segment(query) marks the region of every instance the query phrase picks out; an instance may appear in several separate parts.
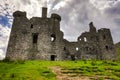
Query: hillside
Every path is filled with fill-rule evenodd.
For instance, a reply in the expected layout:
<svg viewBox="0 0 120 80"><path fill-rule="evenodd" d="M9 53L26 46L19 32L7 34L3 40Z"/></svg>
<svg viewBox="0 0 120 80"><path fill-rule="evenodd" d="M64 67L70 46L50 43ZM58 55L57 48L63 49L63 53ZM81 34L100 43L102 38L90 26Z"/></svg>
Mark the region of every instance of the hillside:
<svg viewBox="0 0 120 80"><path fill-rule="evenodd" d="M0 80L120 80L120 64L119 62L101 61L36 61L38 60L30 61L22 61L18 60L20 61L11 62L7 62L1 61L0 64Z"/></svg>
<svg viewBox="0 0 120 80"><path fill-rule="evenodd" d="M115 44L117 55L118 53L119 61L120 59L120 42L119 42Z"/></svg>

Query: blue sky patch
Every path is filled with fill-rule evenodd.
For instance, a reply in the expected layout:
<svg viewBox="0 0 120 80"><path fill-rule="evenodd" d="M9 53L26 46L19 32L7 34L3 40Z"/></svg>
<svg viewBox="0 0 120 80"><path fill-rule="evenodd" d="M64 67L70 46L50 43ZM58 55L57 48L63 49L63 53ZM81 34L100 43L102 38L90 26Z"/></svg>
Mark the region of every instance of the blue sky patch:
<svg viewBox="0 0 120 80"><path fill-rule="evenodd" d="M0 23L2 26L6 26L10 28L11 26L10 22L9 24L10 19L6 16L4 16L0 15Z"/></svg>

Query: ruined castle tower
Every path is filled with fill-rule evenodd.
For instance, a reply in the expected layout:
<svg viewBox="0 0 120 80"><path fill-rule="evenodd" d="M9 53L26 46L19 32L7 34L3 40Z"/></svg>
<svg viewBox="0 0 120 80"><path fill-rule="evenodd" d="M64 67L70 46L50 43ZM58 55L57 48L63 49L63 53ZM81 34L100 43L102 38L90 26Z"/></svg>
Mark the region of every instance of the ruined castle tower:
<svg viewBox="0 0 120 80"><path fill-rule="evenodd" d="M113 60L117 59L117 55L114 53L116 53L115 50L115 46L114 46L111 34L110 30L105 28L101 28L103 29L99 29L98 32L99 41L99 45L100 49L99 47L100 51L102 60L109 60L113 59Z"/></svg>
<svg viewBox="0 0 120 80"><path fill-rule="evenodd" d="M91 59L110 60L114 60L116 59L116 55L114 46L111 34L109 29L104 28L100 29L97 31L92 21L89 25L89 29L90 28L88 32L85 32L80 35L77 42L70 42L64 39L63 38L63 32L60 31L60 25L61 17L57 14L53 13L52 15L51 13L51 17L47 17L47 8L43 7L42 10L42 17L34 17L29 20L26 16L26 12L17 11L13 13L13 16L14 18L11 32L8 47L6 57L7 58L11 60L20 60L18 59L27 60L31 59L48 60L73 60L78 59L76 60L85 59Z"/></svg>
<svg viewBox="0 0 120 80"><path fill-rule="evenodd" d="M42 17L34 17L29 20L26 17L26 13L24 12L17 11L13 13L14 19L12 29L9 42L7 53L6 57L13 60L20 59L35 59L48 60L52 59L54 60L55 58L59 60L60 59L61 59L62 50L63 50L62 46L63 42L62 43L63 38L63 34L60 30L60 24L61 18L58 14L54 14L54 12L49 19L47 16L47 8L43 7L42 10Z"/></svg>

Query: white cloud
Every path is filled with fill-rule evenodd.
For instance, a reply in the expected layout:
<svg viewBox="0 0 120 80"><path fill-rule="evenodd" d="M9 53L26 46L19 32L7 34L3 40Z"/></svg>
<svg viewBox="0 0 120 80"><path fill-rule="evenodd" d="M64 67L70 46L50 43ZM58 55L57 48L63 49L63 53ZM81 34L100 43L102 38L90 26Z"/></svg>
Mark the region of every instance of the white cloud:
<svg viewBox="0 0 120 80"><path fill-rule="evenodd" d="M3 50L1 48L0 51L0 60L4 59L5 58L5 54Z"/></svg>
<svg viewBox="0 0 120 80"><path fill-rule="evenodd" d="M10 28L7 27L3 27L1 24L0 26L0 59L2 59L6 56L5 55L8 43L9 36L10 32Z"/></svg>
<svg viewBox="0 0 120 80"><path fill-rule="evenodd" d="M114 5L115 4L120 0L90 0L90 3L94 4L92 5L101 10L105 10L104 9Z"/></svg>
<svg viewBox="0 0 120 80"><path fill-rule="evenodd" d="M88 31L89 28L88 25L90 21L93 21L97 29L105 27L108 28L112 29L111 30L114 42L116 42L120 41L120 38L118 37L120 33L120 31L119 24L118 24L120 20L120 16L119 15L115 15L109 14L111 12L108 12L113 8L115 9L119 6L115 6L120 2L120 0L1 0L0 7L0 14L4 16L5 15L5 11L1 7L2 4L2 7L5 7L5 3L7 3L9 4L8 9L8 13L9 11L11 16L13 12L17 10L24 11L28 12L27 13L27 17L30 18L34 16L40 17L41 15L41 8L42 6L46 6L48 7L48 11L49 15L54 12L54 13L58 13L62 18L61 25L61 30L64 32L65 38L71 41L75 41L80 34L85 31ZM6 27L2 27L0 24L0 49L1 55L5 54L5 52L8 40L10 29ZM106 11L107 9L108 11ZM117 12L119 12L118 10Z"/></svg>
<svg viewBox="0 0 120 80"><path fill-rule="evenodd" d="M63 1L61 2L56 5L55 6L53 9L54 11L54 9L59 10L59 8L64 6L66 3Z"/></svg>

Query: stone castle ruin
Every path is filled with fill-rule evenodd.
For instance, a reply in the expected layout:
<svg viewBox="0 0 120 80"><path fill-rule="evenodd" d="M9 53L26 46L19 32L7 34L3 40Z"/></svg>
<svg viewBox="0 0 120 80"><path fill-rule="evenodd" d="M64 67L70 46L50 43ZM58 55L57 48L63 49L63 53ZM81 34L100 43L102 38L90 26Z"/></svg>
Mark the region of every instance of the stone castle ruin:
<svg viewBox="0 0 120 80"><path fill-rule="evenodd" d="M53 13L49 19L47 16L47 8L43 7L42 10L42 17L34 17L29 20L28 20L26 16L26 12L17 11L13 13L14 19L12 27L12 29L9 42L7 51L6 58L12 60L20 60L18 59L27 60L33 59L46 60L78 60L85 59L89 60L89 59L108 60L115 60L116 58L116 54L115 49L111 35L111 33L109 29L104 28L97 30L96 29L93 24L92 21L89 25L90 29L89 28L89 32L85 32L81 34L78 38L76 42L70 42L64 39L63 38L63 33L64 32L60 31L60 25L61 17L57 14Z"/></svg>

